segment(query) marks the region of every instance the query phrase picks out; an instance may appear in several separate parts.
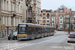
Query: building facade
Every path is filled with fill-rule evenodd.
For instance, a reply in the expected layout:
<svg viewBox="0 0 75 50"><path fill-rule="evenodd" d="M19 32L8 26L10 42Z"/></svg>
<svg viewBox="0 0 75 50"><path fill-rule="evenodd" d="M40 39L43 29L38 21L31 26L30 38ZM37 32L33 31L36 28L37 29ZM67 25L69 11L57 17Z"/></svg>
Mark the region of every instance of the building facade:
<svg viewBox="0 0 75 50"><path fill-rule="evenodd" d="M74 20L74 15L75 15L74 13L74 11L71 10L71 9L68 9L65 6L62 5L62 6L60 6L60 8L57 9L57 10L53 11L52 10L46 10L45 9L41 11L41 16L42 16L42 25L50 25L50 26L54 26L56 30L57 28L61 28L62 29L63 28L63 29L69 29L69 18L70 18L70 28L72 28L73 29L74 28L74 22L73 21ZM73 28L72 28L73 27Z"/></svg>
<svg viewBox="0 0 75 50"><path fill-rule="evenodd" d="M40 17L41 11L41 0L30 0L26 1L26 7L27 7L26 11L26 15L27 17L26 16L27 22L28 23L40 23L38 21L41 16Z"/></svg>
<svg viewBox="0 0 75 50"><path fill-rule="evenodd" d="M36 0L36 20L37 24L41 24L42 20L41 22L42 18L41 15L40 17L41 13L41 0Z"/></svg>
<svg viewBox="0 0 75 50"><path fill-rule="evenodd" d="M17 27L19 23L22 23L22 12L23 10L22 9L23 5L22 7L23 3L23 0L1 0L1 26L2 27L2 25L5 25L4 32L4 34L2 35L6 36L16 30L16 26ZM3 31L0 32L3 33ZM1 28L1 29L2 29L2 28Z"/></svg>
<svg viewBox="0 0 75 50"><path fill-rule="evenodd" d="M53 12L50 10L43 10L41 14L42 14L42 23L43 25L47 25L54 26L56 28L63 28L64 15L64 12Z"/></svg>
<svg viewBox="0 0 75 50"><path fill-rule="evenodd" d="M75 11L71 11L71 15L72 13L71 17L72 15L71 22L73 27L71 28L75 29Z"/></svg>

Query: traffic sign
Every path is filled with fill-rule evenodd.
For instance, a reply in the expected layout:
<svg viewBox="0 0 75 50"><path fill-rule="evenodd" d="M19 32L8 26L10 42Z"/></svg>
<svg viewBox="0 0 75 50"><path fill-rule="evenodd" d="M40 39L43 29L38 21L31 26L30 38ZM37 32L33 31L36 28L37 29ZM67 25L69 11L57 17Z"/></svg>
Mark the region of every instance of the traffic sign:
<svg viewBox="0 0 75 50"><path fill-rule="evenodd" d="M68 26L67 29L69 29Z"/></svg>

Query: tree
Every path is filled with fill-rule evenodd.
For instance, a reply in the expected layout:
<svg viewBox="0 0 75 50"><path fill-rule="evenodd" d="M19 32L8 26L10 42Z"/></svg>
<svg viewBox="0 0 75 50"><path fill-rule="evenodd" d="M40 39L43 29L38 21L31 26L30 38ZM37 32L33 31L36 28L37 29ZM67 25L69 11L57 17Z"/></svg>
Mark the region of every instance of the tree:
<svg viewBox="0 0 75 50"><path fill-rule="evenodd" d="M56 24L56 28L58 28L58 24Z"/></svg>
<svg viewBox="0 0 75 50"><path fill-rule="evenodd" d="M73 27L73 26L71 23L71 31Z"/></svg>
<svg viewBox="0 0 75 50"><path fill-rule="evenodd" d="M64 30L66 28L66 24L64 24Z"/></svg>

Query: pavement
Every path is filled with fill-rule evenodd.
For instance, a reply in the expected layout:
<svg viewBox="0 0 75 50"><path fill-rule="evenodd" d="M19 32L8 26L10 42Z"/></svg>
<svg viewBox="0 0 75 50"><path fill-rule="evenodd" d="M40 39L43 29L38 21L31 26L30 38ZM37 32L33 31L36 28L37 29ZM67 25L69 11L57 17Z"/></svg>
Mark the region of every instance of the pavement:
<svg viewBox="0 0 75 50"><path fill-rule="evenodd" d="M1 40L0 43L0 50L75 50L75 44L73 43L67 43L67 39L68 37L67 32L61 31L56 31L56 32L54 36L50 36L46 37L33 40L25 40L21 41L15 40L9 40L4 38L4 40Z"/></svg>
<svg viewBox="0 0 75 50"><path fill-rule="evenodd" d="M7 39L9 37L5 36L7 37L0 37L0 40Z"/></svg>

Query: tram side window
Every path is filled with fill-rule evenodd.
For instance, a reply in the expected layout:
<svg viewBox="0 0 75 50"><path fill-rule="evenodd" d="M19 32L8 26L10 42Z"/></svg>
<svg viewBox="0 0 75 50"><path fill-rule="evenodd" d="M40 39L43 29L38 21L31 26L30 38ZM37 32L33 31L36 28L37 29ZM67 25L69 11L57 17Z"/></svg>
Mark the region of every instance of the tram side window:
<svg viewBox="0 0 75 50"><path fill-rule="evenodd" d="M44 33L44 28L42 28L42 33Z"/></svg>
<svg viewBox="0 0 75 50"><path fill-rule="evenodd" d="M33 27L29 27L28 30L29 35L30 34L34 33L34 28Z"/></svg>
<svg viewBox="0 0 75 50"><path fill-rule="evenodd" d="M50 29L50 32L52 32L52 29Z"/></svg>
<svg viewBox="0 0 75 50"><path fill-rule="evenodd" d="M52 32L54 32L54 29L52 27Z"/></svg>
<svg viewBox="0 0 75 50"><path fill-rule="evenodd" d="M38 33L38 28L35 28L35 32Z"/></svg>
<svg viewBox="0 0 75 50"><path fill-rule="evenodd" d="M47 31L47 28L44 29L47 34L48 29Z"/></svg>
<svg viewBox="0 0 75 50"><path fill-rule="evenodd" d="M38 28L38 33L41 33L41 28Z"/></svg>

